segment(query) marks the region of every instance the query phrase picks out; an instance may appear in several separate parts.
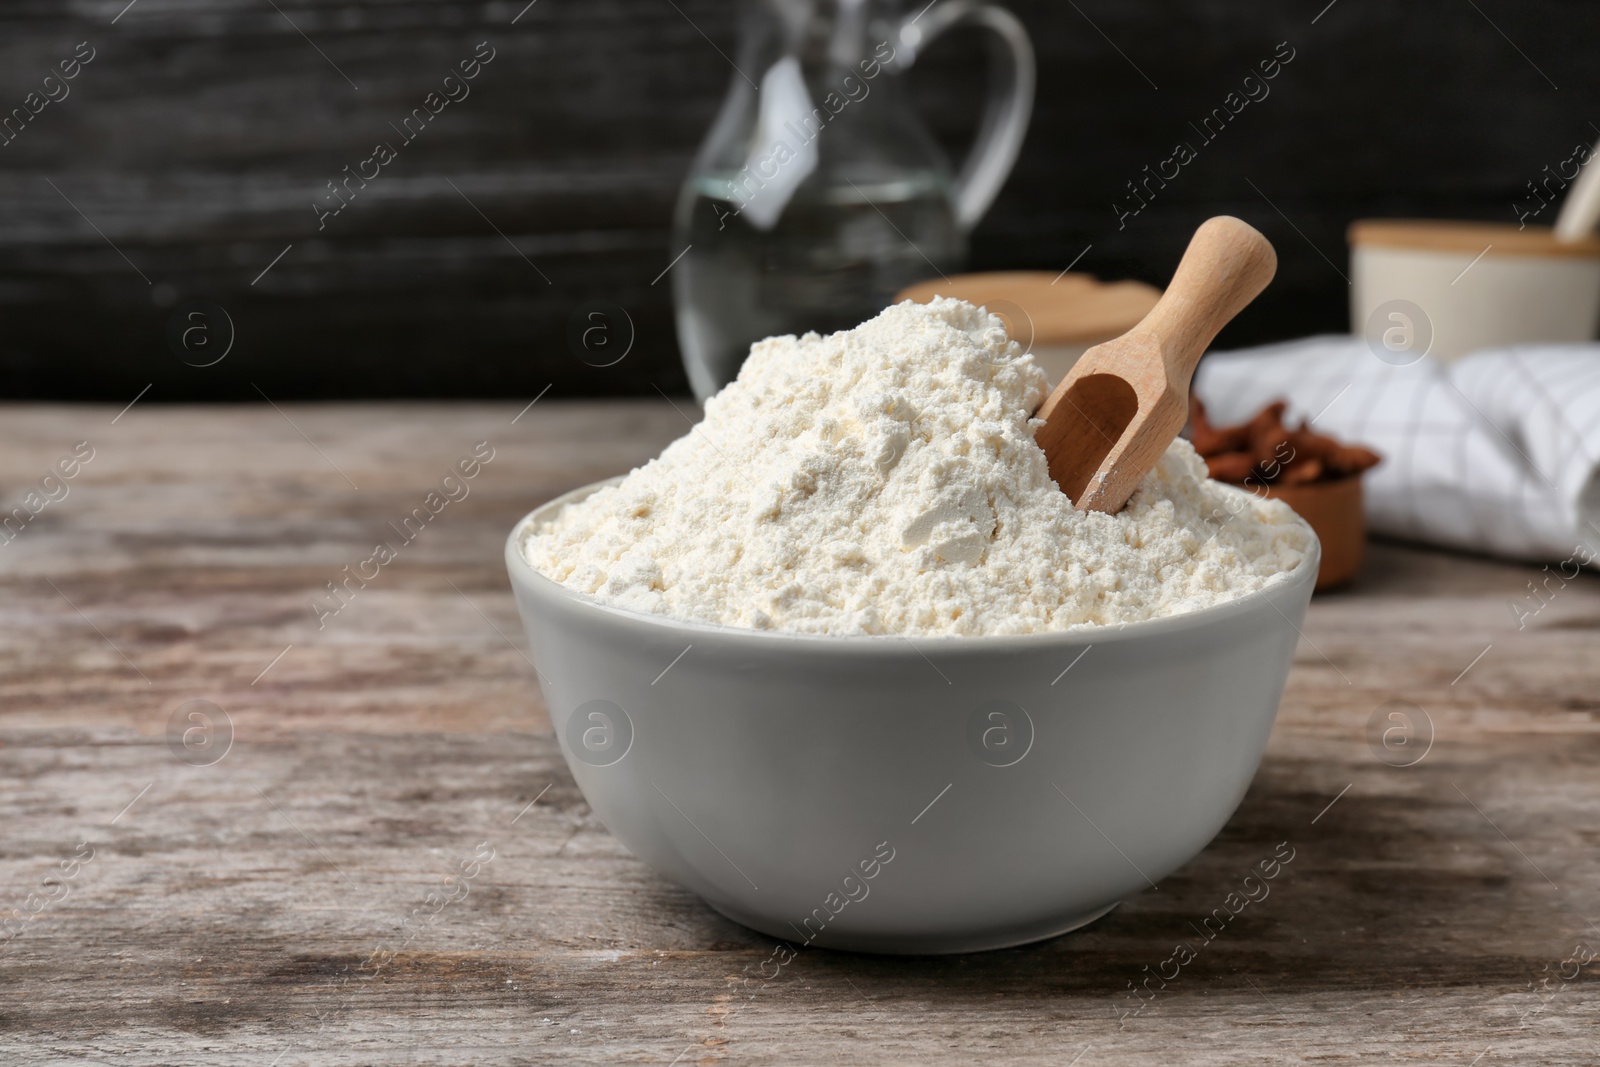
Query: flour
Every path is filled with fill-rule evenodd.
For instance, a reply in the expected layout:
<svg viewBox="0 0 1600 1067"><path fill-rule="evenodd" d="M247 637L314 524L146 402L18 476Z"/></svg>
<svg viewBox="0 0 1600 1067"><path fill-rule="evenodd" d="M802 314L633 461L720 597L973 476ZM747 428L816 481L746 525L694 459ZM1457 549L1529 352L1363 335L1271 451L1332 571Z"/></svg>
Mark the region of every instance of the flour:
<svg viewBox="0 0 1600 1067"><path fill-rule="evenodd" d="M601 489L525 535L522 548L528 563L552 580L617 607L714 624L821 634L998 635L1132 622L1194 610L1256 592L1305 558L1312 534L1286 506L1212 481L1188 441L1176 440L1121 514L1079 512L1052 481L1030 417L1046 392L1046 378L1007 336L999 319L962 301L940 298L925 306L902 302L852 330L826 336L776 337L755 344L737 380L708 402L704 421L617 485Z"/></svg>

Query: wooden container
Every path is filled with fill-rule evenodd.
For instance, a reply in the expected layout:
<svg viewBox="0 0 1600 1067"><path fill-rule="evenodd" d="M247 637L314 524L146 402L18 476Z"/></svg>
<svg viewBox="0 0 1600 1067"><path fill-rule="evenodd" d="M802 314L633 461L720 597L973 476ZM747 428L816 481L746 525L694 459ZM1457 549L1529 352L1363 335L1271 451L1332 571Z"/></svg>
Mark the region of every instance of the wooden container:
<svg viewBox="0 0 1600 1067"><path fill-rule="evenodd" d="M1013 271L966 274L917 283L897 294L896 302L910 300L924 304L936 296L955 297L983 307L1005 320L1010 337L1032 353L1054 388L1088 347L1119 336L1143 319L1159 298L1162 290L1138 281L1102 282L1091 274Z"/></svg>
<svg viewBox="0 0 1600 1067"><path fill-rule="evenodd" d="M1362 565L1366 537L1361 476L1357 474L1335 480L1301 485L1265 487L1265 496L1282 501L1310 524L1321 542L1322 554L1315 590L1320 591L1342 584L1355 576Z"/></svg>

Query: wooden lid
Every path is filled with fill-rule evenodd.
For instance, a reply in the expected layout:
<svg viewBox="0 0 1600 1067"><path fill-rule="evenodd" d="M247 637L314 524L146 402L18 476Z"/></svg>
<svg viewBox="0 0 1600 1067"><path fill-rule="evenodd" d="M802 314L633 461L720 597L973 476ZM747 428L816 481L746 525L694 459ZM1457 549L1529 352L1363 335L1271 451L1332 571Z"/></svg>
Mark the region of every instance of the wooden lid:
<svg viewBox="0 0 1600 1067"><path fill-rule="evenodd" d="M1119 336L1142 320L1162 294L1160 290L1139 281L1101 282L1091 274L1016 271L966 274L922 282L906 288L894 299L926 303L936 296L955 297L1000 313L1005 309L991 306L1006 301L1021 308L1032 322L1035 344L1092 343Z"/></svg>
<svg viewBox="0 0 1600 1067"><path fill-rule="evenodd" d="M1386 219L1382 220L1357 220L1348 229L1348 241L1351 246L1383 247L1424 251L1457 252L1476 255L1491 247L1490 255L1510 255L1600 258L1600 238L1592 235L1575 242L1559 242L1550 227L1530 226L1520 229L1516 224L1467 221Z"/></svg>

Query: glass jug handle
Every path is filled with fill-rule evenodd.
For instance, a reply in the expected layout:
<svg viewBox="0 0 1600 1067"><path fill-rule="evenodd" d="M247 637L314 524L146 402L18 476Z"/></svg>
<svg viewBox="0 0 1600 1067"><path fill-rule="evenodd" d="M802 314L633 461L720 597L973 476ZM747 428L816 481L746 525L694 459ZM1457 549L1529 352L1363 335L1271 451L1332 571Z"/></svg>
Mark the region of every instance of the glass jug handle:
<svg viewBox="0 0 1600 1067"><path fill-rule="evenodd" d="M956 220L963 230L971 230L984 215L1010 173L1025 136L1031 112L1036 75L1034 52L1022 23L1006 9L978 0L937 0L900 25L897 34L896 66L903 70L910 67L919 51L956 24L970 23L993 31L994 43L990 49L991 89L977 139L961 168L954 190Z"/></svg>

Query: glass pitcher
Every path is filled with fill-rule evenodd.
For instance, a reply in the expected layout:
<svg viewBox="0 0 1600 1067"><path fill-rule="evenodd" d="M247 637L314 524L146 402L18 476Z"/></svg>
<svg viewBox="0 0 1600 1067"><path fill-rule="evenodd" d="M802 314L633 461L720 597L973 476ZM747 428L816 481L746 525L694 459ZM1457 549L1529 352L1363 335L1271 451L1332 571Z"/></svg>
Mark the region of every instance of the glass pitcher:
<svg viewBox="0 0 1600 1067"><path fill-rule="evenodd" d="M1015 162L1031 113L1035 73L1032 48L1020 22L1006 10L977 0L936 0L905 14L896 0L744 0L732 87L681 191L674 218L674 248L686 248L672 270L677 332L690 384L702 402L735 377L751 343L769 335L844 330L874 315L909 283L958 269L966 256L966 235L986 211ZM957 176L902 94L898 79L933 38L962 23L992 30L992 93L974 147Z"/></svg>

